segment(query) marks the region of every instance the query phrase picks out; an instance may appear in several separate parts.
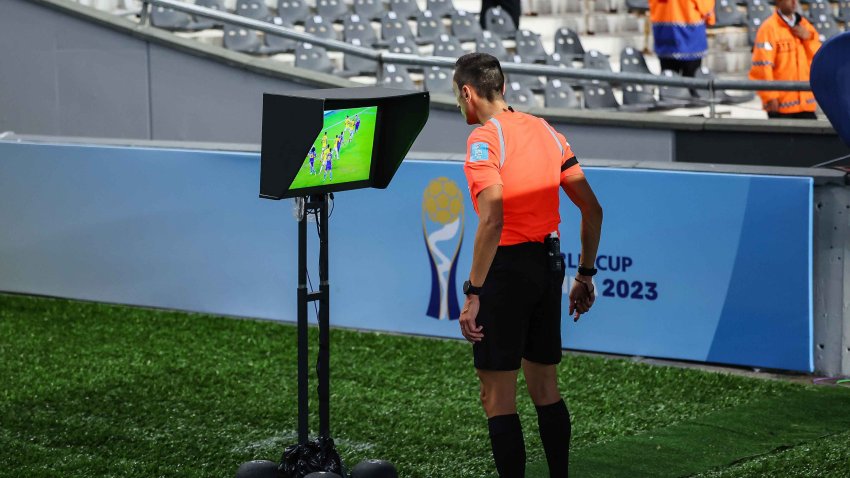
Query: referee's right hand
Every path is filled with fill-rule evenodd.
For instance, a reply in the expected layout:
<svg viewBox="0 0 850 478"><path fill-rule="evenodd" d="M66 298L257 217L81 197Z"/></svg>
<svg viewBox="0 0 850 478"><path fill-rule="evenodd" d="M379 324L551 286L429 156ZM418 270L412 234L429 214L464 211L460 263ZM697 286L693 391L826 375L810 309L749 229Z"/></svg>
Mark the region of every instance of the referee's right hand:
<svg viewBox="0 0 850 478"><path fill-rule="evenodd" d="M478 295L470 294L467 297L459 319L460 326L462 334L467 341L472 342L478 342L482 340L483 336L482 330L484 326L476 326L476 320L480 306Z"/></svg>
<svg viewBox="0 0 850 478"><path fill-rule="evenodd" d="M575 321L579 320L580 315L588 312L592 306L595 300L595 288L592 282L592 278L584 276L576 276L569 295L569 314L572 315Z"/></svg>

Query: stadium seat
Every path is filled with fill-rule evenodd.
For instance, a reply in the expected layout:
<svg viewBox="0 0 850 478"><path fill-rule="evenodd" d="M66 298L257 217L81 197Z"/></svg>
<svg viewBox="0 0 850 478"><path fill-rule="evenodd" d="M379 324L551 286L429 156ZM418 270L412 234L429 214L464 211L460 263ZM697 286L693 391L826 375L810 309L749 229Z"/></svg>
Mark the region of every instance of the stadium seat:
<svg viewBox="0 0 850 478"><path fill-rule="evenodd" d="M488 9L485 13L485 23L486 29L503 38L509 38L515 36L517 28L511 16L500 7L495 7Z"/></svg>
<svg viewBox="0 0 850 478"><path fill-rule="evenodd" d="M222 27L223 25L221 22L208 18L200 16L194 16L192 24L188 28L192 30L204 30L217 27ZM196 0L195 5L223 12L227 12L227 10L223 0Z"/></svg>
<svg viewBox="0 0 850 478"><path fill-rule="evenodd" d="M416 89L408 71L405 67L392 64L385 64L383 70L383 77L381 82L383 86L401 89L412 90Z"/></svg>
<svg viewBox="0 0 850 478"><path fill-rule="evenodd" d="M689 89L685 87L678 87L662 85L659 89L659 101L656 107L667 109L678 108L692 106L695 104ZM663 76L672 77L676 77L681 76L676 73L669 70L665 70L661 72Z"/></svg>
<svg viewBox="0 0 850 478"><path fill-rule="evenodd" d="M584 61L585 51L578 35L574 30L564 27L557 29L555 36L555 52L572 61Z"/></svg>
<svg viewBox="0 0 850 478"><path fill-rule="evenodd" d="M324 48L307 42L297 44L295 56L295 66L297 67L330 74L334 72L334 67L331 61L328 57L327 52Z"/></svg>
<svg viewBox="0 0 850 478"><path fill-rule="evenodd" d="M551 78L546 84L544 92L545 98L545 106L548 108L571 108L569 109L581 108L577 96L573 88L564 80L557 78Z"/></svg>
<svg viewBox="0 0 850 478"><path fill-rule="evenodd" d="M747 0L746 7L747 13L748 25L754 18L758 18L761 22L771 15L772 15L774 10L772 4L767 0Z"/></svg>
<svg viewBox="0 0 850 478"><path fill-rule="evenodd" d="M268 33L264 33L264 41L265 49L269 54L276 53L293 52L296 47L296 41L288 38ZM294 29L293 24L278 17L276 17L273 21L275 25L290 29Z"/></svg>
<svg viewBox="0 0 850 478"><path fill-rule="evenodd" d="M461 56L465 53L458 39L448 34L440 34L437 38L434 44L434 49L433 56L444 57L457 58Z"/></svg>
<svg viewBox="0 0 850 478"><path fill-rule="evenodd" d="M757 17L753 17L748 19L747 23L748 37L748 42L750 46L754 46L756 36L759 29L763 21L763 19Z"/></svg>
<svg viewBox="0 0 850 478"><path fill-rule="evenodd" d="M226 49L246 53L253 53L257 54L262 52L263 48L263 43L260 39L257 32L246 28L225 23L223 31L223 45Z"/></svg>
<svg viewBox="0 0 850 478"><path fill-rule="evenodd" d="M317 0L316 10L318 15L330 22L335 22L342 21L349 13L349 9L343 0Z"/></svg>
<svg viewBox="0 0 850 478"><path fill-rule="evenodd" d="M435 16L442 17L448 17L452 15L456 10L451 0L427 0L426 9L431 11Z"/></svg>
<svg viewBox="0 0 850 478"><path fill-rule="evenodd" d="M534 94L531 89L517 81L511 81L506 86L505 100L510 106L531 107L536 107L537 103L535 99Z"/></svg>
<svg viewBox="0 0 850 478"><path fill-rule="evenodd" d="M620 105L614 95L612 88L606 83L602 83L597 80L591 80L589 84L585 86L583 95L585 108L592 110L606 110L619 109Z"/></svg>
<svg viewBox="0 0 850 478"><path fill-rule="evenodd" d="M824 42L836 35L840 34L841 30L834 20L832 14L821 14L815 19L811 19L813 25L819 34L820 41Z"/></svg>
<svg viewBox="0 0 850 478"><path fill-rule="evenodd" d="M405 18L399 17L394 11L387 11L384 15L381 21L381 38L385 43L393 39L398 36L402 36L411 38L415 38Z"/></svg>
<svg viewBox="0 0 850 478"><path fill-rule="evenodd" d="M625 0L627 11L631 12L635 12L639 13L646 12L649 10L648 0Z"/></svg>
<svg viewBox="0 0 850 478"><path fill-rule="evenodd" d="M445 29L441 19L433 15L432 11L426 10L421 12L417 18L417 34L416 41L421 44L434 43L440 35L445 33Z"/></svg>
<svg viewBox="0 0 850 478"><path fill-rule="evenodd" d="M356 38L361 45L371 47L377 43L377 37L368 19L362 17L358 14L353 14L346 17L344 21L343 30L345 41L351 43Z"/></svg>
<svg viewBox="0 0 850 478"><path fill-rule="evenodd" d="M715 16L716 20L713 26L717 28L732 26L741 26L745 24L746 20L742 14L738 9L737 4L732 0L717 0L715 7Z"/></svg>
<svg viewBox="0 0 850 478"><path fill-rule="evenodd" d="M430 92L453 95L452 82L453 70L450 68L443 68L434 66L425 69L424 81L425 89Z"/></svg>
<svg viewBox="0 0 850 478"><path fill-rule="evenodd" d="M831 5L825 0L815 0L810 3L807 14L808 19L813 23L819 19L821 15L825 15L831 17L829 18L834 18Z"/></svg>
<svg viewBox="0 0 850 478"><path fill-rule="evenodd" d="M654 94L654 89L651 85L631 84L624 84L622 88L623 92L622 110L646 110L654 108L656 101Z"/></svg>
<svg viewBox="0 0 850 478"><path fill-rule="evenodd" d="M271 16L267 7L263 0L237 0L236 5L236 14L250 18L265 21L271 21Z"/></svg>
<svg viewBox="0 0 850 478"><path fill-rule="evenodd" d="M380 20L385 12L382 0L354 0L353 7L354 5L354 13L368 20Z"/></svg>
<svg viewBox="0 0 850 478"><path fill-rule="evenodd" d="M457 38L462 42L475 41L480 34L482 30L479 23L474 14L472 14L463 10L457 10L451 14L451 28L453 36Z"/></svg>
<svg viewBox="0 0 850 478"><path fill-rule="evenodd" d="M389 41L389 50L391 53L395 53L415 55L419 55L418 46L412 38L400 35Z"/></svg>
<svg viewBox="0 0 850 478"><path fill-rule="evenodd" d="M377 74L378 63L376 61L346 53L343 60L345 76L356 76L364 74L374 76ZM371 48L372 44L363 44L359 38L353 38L348 42L353 45Z"/></svg>
<svg viewBox="0 0 850 478"><path fill-rule="evenodd" d="M151 24L155 27L173 31L179 31L188 30L193 18L189 14L159 5L151 7L150 16Z"/></svg>
<svg viewBox="0 0 850 478"><path fill-rule="evenodd" d="M337 34L331 23L319 15L313 15L306 20L304 27L304 32L317 37L327 39L337 39Z"/></svg>
<svg viewBox="0 0 850 478"><path fill-rule="evenodd" d="M390 0L390 11L394 12L398 16L402 18L413 19L418 17L420 10L415 0Z"/></svg>
<svg viewBox="0 0 850 478"><path fill-rule="evenodd" d="M649 74L652 74L648 67L645 58L641 52L632 47L628 46L622 50L620 56L620 71L625 72Z"/></svg>
<svg viewBox="0 0 850 478"><path fill-rule="evenodd" d="M584 68L589 69L607 71L613 71L610 64L608 56L603 54L597 50L590 50L585 53L584 58Z"/></svg>
<svg viewBox="0 0 850 478"><path fill-rule="evenodd" d="M516 54L520 55L525 62L541 63L545 63L549 57L543 46L540 39L540 35L528 30L521 30L516 33L515 39L516 43Z"/></svg>
<svg viewBox="0 0 850 478"><path fill-rule="evenodd" d="M544 91L544 84L537 75L513 73L506 73L507 77L507 81L518 83L534 91ZM523 63L528 64L532 62L527 61L518 55L512 55L507 61L507 63Z"/></svg>
<svg viewBox="0 0 850 478"><path fill-rule="evenodd" d="M747 102L751 100L755 97L755 93L751 91L741 94L732 95L724 91L718 91L715 95L715 99L724 104L739 104ZM695 78L712 79L716 76L711 72L707 66L702 66L695 74ZM696 91L698 97L707 102L710 98L709 90L698 89Z"/></svg>
<svg viewBox="0 0 850 478"><path fill-rule="evenodd" d="M500 60L505 60L509 58L509 55L502 42L501 38L489 31L484 30L476 40L476 52L487 53L494 56Z"/></svg>
<svg viewBox="0 0 850 478"><path fill-rule="evenodd" d="M307 4L306 4L304 0L279 0L277 12L280 17L295 24L302 24L312 15Z"/></svg>
<svg viewBox="0 0 850 478"><path fill-rule="evenodd" d="M838 3L838 15L836 16L837 20L842 22L846 24L850 23L850 0L840 0Z"/></svg>

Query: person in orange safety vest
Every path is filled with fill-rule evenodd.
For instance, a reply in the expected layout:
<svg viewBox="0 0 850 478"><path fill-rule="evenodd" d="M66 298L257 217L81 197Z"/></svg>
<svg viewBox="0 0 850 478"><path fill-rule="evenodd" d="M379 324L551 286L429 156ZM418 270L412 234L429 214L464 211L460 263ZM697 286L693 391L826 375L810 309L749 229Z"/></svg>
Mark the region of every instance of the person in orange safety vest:
<svg viewBox="0 0 850 478"><path fill-rule="evenodd" d="M808 82L812 60L821 45L818 33L811 23L796 12L798 0L776 0L776 12L766 19L758 30L753 51L751 68L749 78L755 80L800 81ZM769 118L793 118L816 119L815 111L817 106L814 96L811 91L758 91Z"/></svg>
<svg viewBox="0 0 850 478"><path fill-rule="evenodd" d="M714 0L649 0L649 9L655 48L655 52L660 60L662 70L671 70L684 76L693 77L701 65L702 58L707 53L708 47L706 33L706 25L714 25Z"/></svg>

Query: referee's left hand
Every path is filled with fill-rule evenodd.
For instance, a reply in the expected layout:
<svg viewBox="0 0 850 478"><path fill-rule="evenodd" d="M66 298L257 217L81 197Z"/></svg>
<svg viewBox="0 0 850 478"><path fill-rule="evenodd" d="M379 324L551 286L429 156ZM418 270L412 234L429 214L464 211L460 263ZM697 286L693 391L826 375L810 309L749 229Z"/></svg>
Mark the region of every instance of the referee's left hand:
<svg viewBox="0 0 850 478"><path fill-rule="evenodd" d="M476 326L476 320L480 305L478 295L470 294L467 297L459 319L462 335L470 342L478 342L482 340L483 336L482 330L484 326Z"/></svg>

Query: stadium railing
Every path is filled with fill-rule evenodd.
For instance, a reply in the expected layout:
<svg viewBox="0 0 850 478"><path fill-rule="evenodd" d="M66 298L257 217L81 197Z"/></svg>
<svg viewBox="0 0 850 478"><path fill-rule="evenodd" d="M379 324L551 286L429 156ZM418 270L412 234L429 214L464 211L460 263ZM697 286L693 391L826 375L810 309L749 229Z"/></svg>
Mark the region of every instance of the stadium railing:
<svg viewBox="0 0 850 478"><path fill-rule="evenodd" d="M708 102L710 118L716 117L715 106L720 102L716 97L716 92L726 90L755 91L762 90L785 91L812 91L809 82L736 80L732 79L671 77L641 73L613 72L547 65L523 64L504 62L501 69L508 73L539 75L551 77L611 82L679 87L702 90L707 90L709 94ZM455 58L383 52L347 43L343 41L321 38L268 22L230 13L173 0L142 0L141 23L148 24L150 6L161 6L193 15L220 21L283 37L324 47L329 50L336 51L372 60L378 63L377 80L380 84L384 64L389 63L422 67L433 66L453 68L455 64Z"/></svg>

